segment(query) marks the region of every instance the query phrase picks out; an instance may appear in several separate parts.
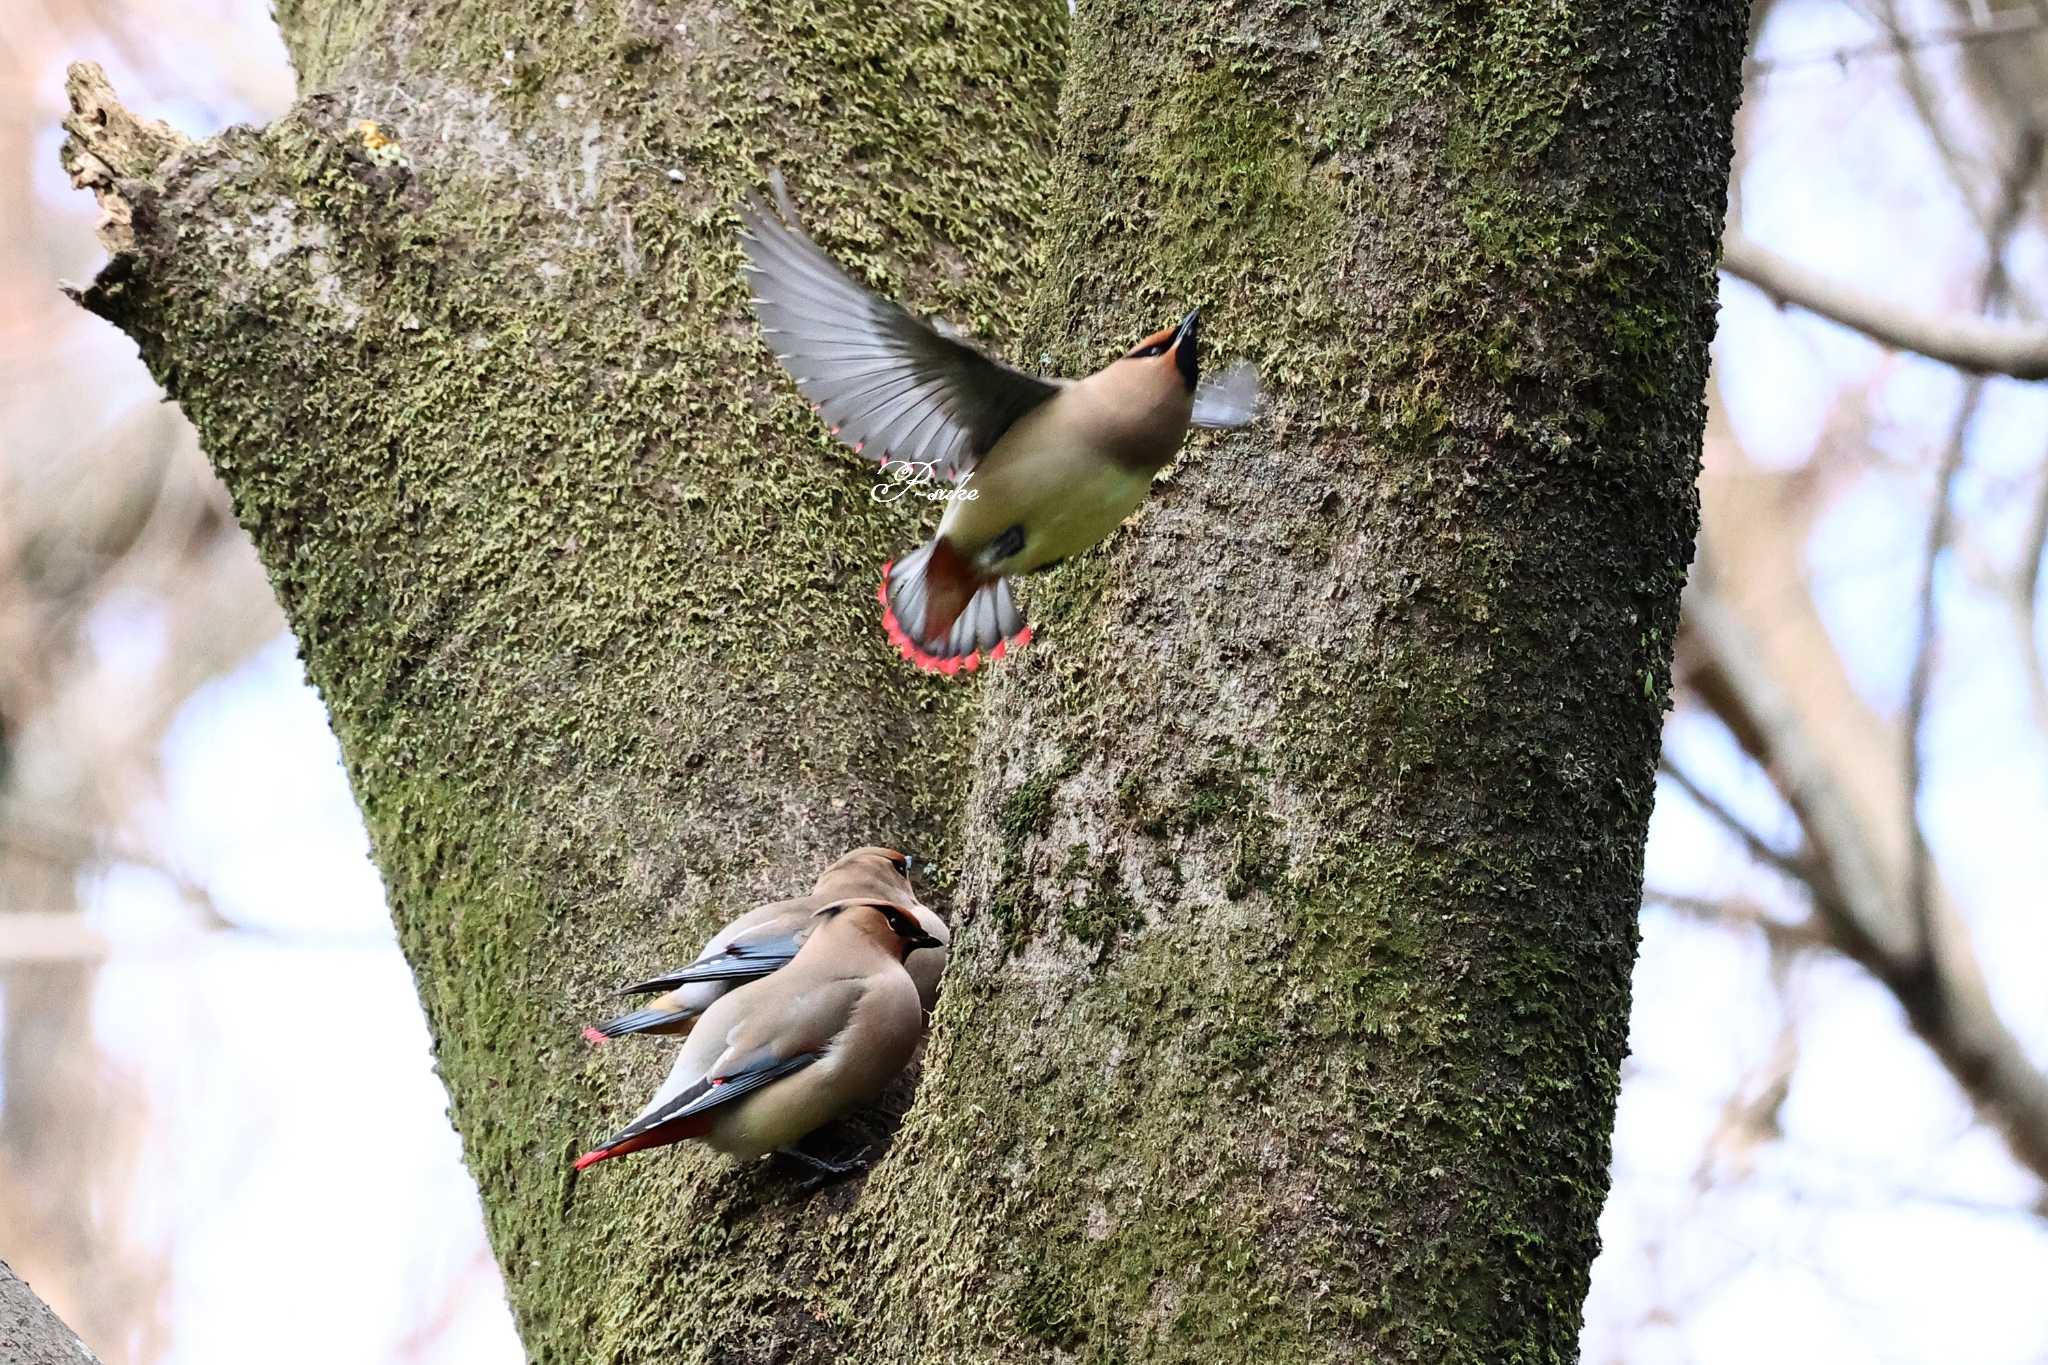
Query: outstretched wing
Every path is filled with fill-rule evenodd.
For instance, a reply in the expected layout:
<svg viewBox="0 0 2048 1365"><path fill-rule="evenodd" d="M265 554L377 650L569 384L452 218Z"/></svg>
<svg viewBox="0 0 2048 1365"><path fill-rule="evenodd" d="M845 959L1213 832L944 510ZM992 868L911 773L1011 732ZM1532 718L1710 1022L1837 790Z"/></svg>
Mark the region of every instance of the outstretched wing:
<svg viewBox="0 0 2048 1365"><path fill-rule="evenodd" d="M973 347L945 335L898 306L855 283L803 232L778 172L771 177L782 217L757 202L742 213L742 235L757 317L774 352L841 441L885 461L931 463L944 478L959 479L1023 414L1052 396L1059 386L1000 364Z"/></svg>

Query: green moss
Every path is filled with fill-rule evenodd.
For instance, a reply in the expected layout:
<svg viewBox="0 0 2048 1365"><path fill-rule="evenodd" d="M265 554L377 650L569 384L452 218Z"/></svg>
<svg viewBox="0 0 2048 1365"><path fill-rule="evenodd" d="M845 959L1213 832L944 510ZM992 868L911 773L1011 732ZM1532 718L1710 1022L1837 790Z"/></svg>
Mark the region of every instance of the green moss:
<svg viewBox="0 0 2048 1365"><path fill-rule="evenodd" d="M1211 1360L1547 1361L1571 1358L1605 1170L1656 736L1689 537L1717 220L1742 27L1739 6L1418 5L1342 12L1290 3L1089 5L1062 100L1063 149L1046 157L1064 7L999 3L685 9L464 0L346 10L295 0L283 18L308 83L339 89L266 132L232 131L168 177L141 256L117 262L96 295L195 419L270 570L343 741L530 1354L536 1361L771 1360ZM1195 300L1211 357L1256 356L1275 398L1257 432L1197 439L1132 528L1029 588L1043 641L1002 671L976 748L976 691L902 669L871 619L874 568L926 529L869 499L870 472L832 447L768 361L745 314L731 210L772 160L785 165L817 235L859 274L997 337L1026 332L1065 369L1093 364ZM581 1049L574 1030L618 980L689 950L720 917L876 836L964 866L956 952L916 1107L872 1178L802 1202L785 1178L670 1152L566 1177L565 1159L653 1089L666 1049ZM406 153L380 164L347 125L374 116Z"/></svg>
<svg viewBox="0 0 2048 1365"><path fill-rule="evenodd" d="M914 1299L892 1289L873 1339L930 1356L1033 1360L1044 1330L1080 1359L1202 1360L1216 1351L1275 1361L1570 1360L1605 1174L1669 631L1688 547L1718 208L1742 27L1740 8L1412 5L1350 16L1284 3L1218 11L1110 3L1085 10L1064 100L1063 202L1040 333L1062 367L1087 365L1184 300L1203 303L1209 355L1255 354L1278 397L1264 431L1197 442L1132 529L1033 588L1044 641L1006 679L980 764L1051 752L1085 756L1070 780L975 802L972 839L1002 867L986 894L1010 910L1000 942L943 1017L927 1088L886 1181L890 1208L916 1211L899 1251L935 1324L915 1335L890 1327ZM1110 859L1131 914L1117 934L1096 935L1087 903Z"/></svg>
<svg viewBox="0 0 2048 1365"><path fill-rule="evenodd" d="M343 64L366 43L375 42L390 18L387 7L376 0L365 0L361 3L337 3L333 0L281 0L273 9L303 92L327 89Z"/></svg>
<svg viewBox="0 0 2048 1365"><path fill-rule="evenodd" d="M1012 1311L1014 1321L1021 1332L1057 1348L1071 1350L1084 1346L1088 1339L1079 1315L1084 1305L1083 1297L1048 1264L1042 1262L1025 1269L1014 1294Z"/></svg>
<svg viewBox="0 0 2048 1365"><path fill-rule="evenodd" d="M1147 206L1163 275L1171 280L1197 277L1233 255L1238 244L1252 234L1277 247L1280 254L1269 263L1276 278L1298 278L1319 268L1340 233L1341 222L1335 202L1313 181L1307 151L1287 107L1262 95L1272 69L1263 63L1241 60L1192 73L1164 88L1132 150L1152 164L1156 189Z"/></svg>
<svg viewBox="0 0 2048 1365"><path fill-rule="evenodd" d="M1071 770L1054 767L1034 775L1004 797L998 821L1000 829L1012 845L1020 846L1033 835L1043 832L1050 818L1055 793L1060 783L1070 774Z"/></svg>
<svg viewBox="0 0 2048 1365"><path fill-rule="evenodd" d="M191 416L268 568L343 745L530 1356L539 1361L701 1360L710 1342L745 1338L784 1360L843 1360L844 1283L811 1249L844 1206L798 1200L788 1179L677 1151L567 1177L566 1159L618 1125L658 1083L668 1047L584 1048L576 1032L621 980L684 956L736 908L799 888L838 850L878 839L957 863L959 785L980 688L916 675L893 656L874 619L874 574L927 528L870 498L871 468L831 443L765 353L745 307L733 208L780 161L817 235L860 274L994 336L1016 334L1050 186L1047 150L1065 17L1060 4L918 4L857 11L821 2L677 11L450 0L357 8L298 0L280 16L308 86L336 88L265 131L232 130L168 174L141 253L110 270L91 301L136 336L153 370ZM376 153L350 125L372 117L403 153Z"/></svg>
<svg viewBox="0 0 2048 1365"><path fill-rule="evenodd" d="M1099 869L1090 867L1085 847L1076 846L1063 873L1070 885L1078 875L1084 886L1078 894L1070 890L1060 907L1060 920L1067 933L1082 943L1099 950L1142 927L1144 917L1121 882L1119 860L1112 854Z"/></svg>
<svg viewBox="0 0 2048 1365"><path fill-rule="evenodd" d="M1158 800L1145 773L1133 769L1123 774L1117 786L1117 809L1121 818L1139 830L1156 838L1166 833L1170 827L1170 807Z"/></svg>

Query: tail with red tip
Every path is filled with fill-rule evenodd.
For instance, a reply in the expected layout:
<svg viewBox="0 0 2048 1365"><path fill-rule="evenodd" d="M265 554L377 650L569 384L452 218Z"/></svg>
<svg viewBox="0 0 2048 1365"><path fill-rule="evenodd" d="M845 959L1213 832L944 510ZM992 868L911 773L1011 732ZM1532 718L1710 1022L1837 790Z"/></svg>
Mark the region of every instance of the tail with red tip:
<svg viewBox="0 0 2048 1365"><path fill-rule="evenodd" d="M701 1113L680 1120L662 1124L647 1131L617 1139L583 1154L574 1161L574 1169L580 1171L607 1159L700 1136L709 1131L712 1115Z"/></svg>
<svg viewBox="0 0 2048 1365"><path fill-rule="evenodd" d="M983 661L1001 660L1009 650L1028 643L1031 635L1006 578L984 579L975 574L970 563L941 538L886 566L876 595L882 607L884 630L903 656L921 669L950 675L977 669Z"/></svg>
<svg viewBox="0 0 2048 1365"><path fill-rule="evenodd" d="M646 1008L615 1017L600 1024L583 1028L583 1036L594 1045L601 1045L610 1039L632 1034L664 1033L669 1034L688 1034L701 1011L693 1009Z"/></svg>

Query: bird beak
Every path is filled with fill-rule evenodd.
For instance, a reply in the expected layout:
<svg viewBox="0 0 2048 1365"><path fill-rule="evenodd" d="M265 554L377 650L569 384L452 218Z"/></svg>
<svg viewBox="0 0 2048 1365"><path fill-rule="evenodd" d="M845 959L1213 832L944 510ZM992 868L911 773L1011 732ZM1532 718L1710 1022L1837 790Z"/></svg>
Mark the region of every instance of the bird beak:
<svg viewBox="0 0 2048 1365"><path fill-rule="evenodd" d="M921 929L914 935L904 940L906 945L905 954L924 948L942 948L946 946L938 939Z"/></svg>
<svg viewBox="0 0 2048 1365"><path fill-rule="evenodd" d="M1196 387L1199 370L1198 341L1199 307L1185 317L1177 328L1167 353L1173 357L1176 366L1190 392Z"/></svg>

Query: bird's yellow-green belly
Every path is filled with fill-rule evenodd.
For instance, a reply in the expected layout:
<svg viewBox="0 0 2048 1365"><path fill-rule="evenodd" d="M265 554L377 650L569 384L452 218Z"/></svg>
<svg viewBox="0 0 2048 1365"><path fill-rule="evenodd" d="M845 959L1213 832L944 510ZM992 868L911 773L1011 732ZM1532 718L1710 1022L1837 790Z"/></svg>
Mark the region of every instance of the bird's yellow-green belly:
<svg viewBox="0 0 2048 1365"><path fill-rule="evenodd" d="M749 1160L793 1143L845 1111L861 1097L838 1094L831 1068L821 1065L775 1083L718 1112L705 1141L713 1147L739 1160Z"/></svg>
<svg viewBox="0 0 2048 1365"><path fill-rule="evenodd" d="M985 567L997 574L1025 573L1081 552L1107 537L1147 496L1153 475L1092 454L1036 452L1028 459L1001 460L999 448L964 486L977 492L976 499L951 502L939 531L972 558L1015 524L1025 527L1025 543L1018 552Z"/></svg>

